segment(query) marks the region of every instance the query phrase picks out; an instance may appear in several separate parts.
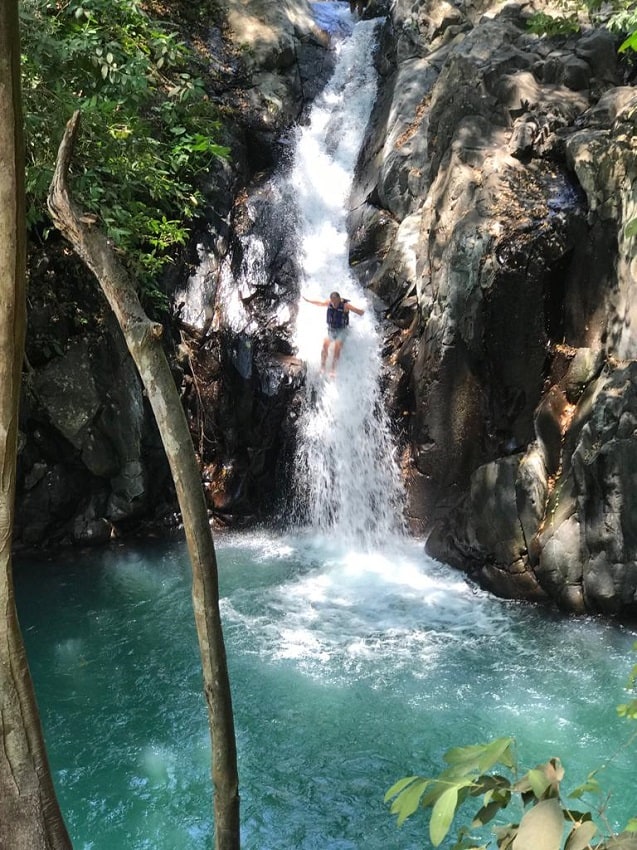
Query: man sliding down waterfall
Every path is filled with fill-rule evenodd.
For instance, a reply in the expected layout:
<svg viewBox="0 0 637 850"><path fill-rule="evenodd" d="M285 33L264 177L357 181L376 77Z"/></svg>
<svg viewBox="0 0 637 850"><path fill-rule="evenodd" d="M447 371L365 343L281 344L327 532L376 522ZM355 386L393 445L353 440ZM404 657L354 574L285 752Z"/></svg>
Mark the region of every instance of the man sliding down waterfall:
<svg viewBox="0 0 637 850"><path fill-rule="evenodd" d="M327 334L324 340L321 353L321 374L325 371L330 344L334 343L332 358L332 367L330 371L330 377L334 377L337 364L340 357L341 351L349 326L349 313L353 312L359 315L363 315L365 310L354 306L348 299L342 299L339 293L335 291L330 294L329 300L314 300L303 297L306 302L314 305L327 307Z"/></svg>

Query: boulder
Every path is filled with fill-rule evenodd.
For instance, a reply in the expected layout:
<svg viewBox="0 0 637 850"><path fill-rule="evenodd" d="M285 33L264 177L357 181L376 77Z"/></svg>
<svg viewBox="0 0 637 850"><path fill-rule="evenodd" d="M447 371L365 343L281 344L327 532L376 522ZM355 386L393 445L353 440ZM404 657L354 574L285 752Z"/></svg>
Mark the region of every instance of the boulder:
<svg viewBox="0 0 637 850"><path fill-rule="evenodd" d="M166 461L148 449L157 438L145 407L140 380L117 329L111 321L112 337L74 338L68 343L67 350L51 359L28 379L21 415L24 438L19 460L19 479L17 505L17 538L28 545L87 540L102 541L110 536L113 524L139 516L155 501L156 493L150 493L148 483L152 478L156 486L166 474Z"/></svg>

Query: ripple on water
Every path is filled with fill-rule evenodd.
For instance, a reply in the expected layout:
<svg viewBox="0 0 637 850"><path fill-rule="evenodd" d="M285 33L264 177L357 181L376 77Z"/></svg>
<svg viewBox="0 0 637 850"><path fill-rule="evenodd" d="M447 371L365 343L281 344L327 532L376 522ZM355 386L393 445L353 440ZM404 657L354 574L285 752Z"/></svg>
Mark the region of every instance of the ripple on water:
<svg viewBox="0 0 637 850"><path fill-rule="evenodd" d="M217 541L223 598L222 611L232 680L242 785L245 850L351 847L379 850L397 846L396 828L381 800L385 789L403 774L436 772L445 749L508 734L517 739L522 764L529 766L558 754L565 765L569 790L606 759L626 737L626 728L613 713L629 668L632 632L589 618L569 619L538 609L496 599L476 589L454 571L427 558L420 543L397 540L372 554L306 534L280 537L265 534L221 536ZM62 566L16 576L21 614L56 779L77 849L109 850L113 847L202 850L210 844L209 740L191 603L189 570L183 545L130 552L120 564L117 552ZM604 786L614 790L608 815L616 823L633 813L634 757L623 751L603 775ZM418 820L400 830L401 847L422 847L425 824Z"/></svg>

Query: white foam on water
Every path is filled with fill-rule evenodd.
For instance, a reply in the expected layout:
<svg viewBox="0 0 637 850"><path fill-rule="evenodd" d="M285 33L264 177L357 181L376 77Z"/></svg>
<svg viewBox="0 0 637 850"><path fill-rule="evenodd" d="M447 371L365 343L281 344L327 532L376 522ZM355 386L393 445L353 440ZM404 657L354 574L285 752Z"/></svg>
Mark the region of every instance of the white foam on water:
<svg viewBox="0 0 637 850"><path fill-rule="evenodd" d="M242 642L269 661L294 660L306 673L321 679L352 675L352 665L363 664L355 675L366 676L365 663L376 676L380 659L385 659L391 668L398 665L415 666L425 661L430 666L450 642L492 641L494 634L506 632L506 613L489 595L473 587L458 574L426 557L421 541L412 541L396 536L371 553L365 545L354 546L319 534L291 535L271 547L262 533L253 541L262 550L261 566L270 568L275 558L282 572L280 580L256 589L239 585L222 602L224 621L240 630ZM259 566L243 536L253 564Z"/></svg>

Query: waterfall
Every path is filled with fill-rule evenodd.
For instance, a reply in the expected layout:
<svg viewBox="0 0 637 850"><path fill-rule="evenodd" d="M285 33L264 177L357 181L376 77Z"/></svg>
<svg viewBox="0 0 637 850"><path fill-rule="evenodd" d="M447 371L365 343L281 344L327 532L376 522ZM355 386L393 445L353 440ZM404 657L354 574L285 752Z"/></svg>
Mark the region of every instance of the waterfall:
<svg viewBox="0 0 637 850"><path fill-rule="evenodd" d="M301 300L297 322L296 345L300 356L307 365L306 397L298 421L294 487L304 524L363 542L375 544L400 528L402 490L388 418L384 409L380 386L380 339L373 312L360 285L350 273L348 261L347 207L355 166L378 87L373 58L378 20L358 22L340 44L334 75L312 109L307 126L298 128L288 195L295 207L298 232L298 261L302 272L301 295L313 300L325 300L334 289L366 312L363 316L351 315L349 332L333 379L320 371L320 354L326 328L326 309ZM347 6L327 3L341 21L352 20Z"/></svg>

